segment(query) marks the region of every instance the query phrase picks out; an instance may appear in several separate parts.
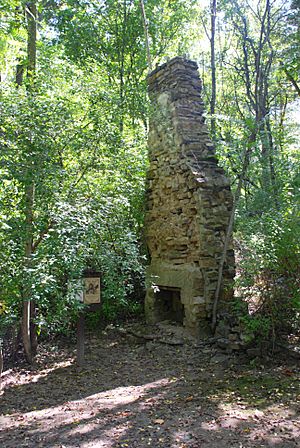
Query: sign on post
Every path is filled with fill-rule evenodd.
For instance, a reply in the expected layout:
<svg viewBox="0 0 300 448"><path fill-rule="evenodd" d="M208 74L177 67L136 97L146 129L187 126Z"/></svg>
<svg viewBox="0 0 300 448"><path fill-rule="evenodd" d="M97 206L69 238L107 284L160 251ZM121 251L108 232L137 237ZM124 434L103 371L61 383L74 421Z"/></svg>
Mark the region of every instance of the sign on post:
<svg viewBox="0 0 300 448"><path fill-rule="evenodd" d="M87 307L87 311L94 311L101 306L101 288L100 273L91 271L85 271L82 281L82 289L77 295L80 301L89 306ZM84 328L85 324L84 317L84 311L79 314L77 325L77 366L83 366L84 362Z"/></svg>
<svg viewBox="0 0 300 448"><path fill-rule="evenodd" d="M100 276L87 276L89 277L84 277L84 283L83 302L86 304L100 304L101 300L100 299L101 295L100 284Z"/></svg>

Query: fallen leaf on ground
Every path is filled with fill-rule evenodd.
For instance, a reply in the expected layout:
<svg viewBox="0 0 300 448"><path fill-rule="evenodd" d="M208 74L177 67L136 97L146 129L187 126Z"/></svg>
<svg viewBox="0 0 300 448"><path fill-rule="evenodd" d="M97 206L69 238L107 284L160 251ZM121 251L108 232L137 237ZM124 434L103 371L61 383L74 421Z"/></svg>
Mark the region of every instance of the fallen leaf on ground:
<svg viewBox="0 0 300 448"><path fill-rule="evenodd" d="M160 425L164 424L164 420L162 419L157 419L152 422L155 424L159 424Z"/></svg>

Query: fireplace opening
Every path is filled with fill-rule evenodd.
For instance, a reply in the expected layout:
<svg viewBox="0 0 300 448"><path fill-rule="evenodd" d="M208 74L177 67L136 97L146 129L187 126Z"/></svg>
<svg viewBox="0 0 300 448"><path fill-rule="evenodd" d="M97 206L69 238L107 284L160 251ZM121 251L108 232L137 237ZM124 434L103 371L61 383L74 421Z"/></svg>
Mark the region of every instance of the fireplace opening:
<svg viewBox="0 0 300 448"><path fill-rule="evenodd" d="M184 317L184 307L181 302L180 295L180 289L174 288L167 288L159 287L159 291L155 295L155 305L157 313L160 317L160 321L167 320L174 321L179 323L183 325Z"/></svg>

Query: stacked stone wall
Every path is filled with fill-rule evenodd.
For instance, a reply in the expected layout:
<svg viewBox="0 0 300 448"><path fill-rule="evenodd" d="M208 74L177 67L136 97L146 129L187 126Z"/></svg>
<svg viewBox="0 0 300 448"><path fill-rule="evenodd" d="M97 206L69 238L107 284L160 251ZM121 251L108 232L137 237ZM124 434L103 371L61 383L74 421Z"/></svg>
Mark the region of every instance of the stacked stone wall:
<svg viewBox="0 0 300 448"><path fill-rule="evenodd" d="M151 262L148 272L148 282L172 287L171 282L183 289L182 300L185 306L185 325L192 327L198 326L200 321L209 316L218 274L218 268L230 214L232 209L232 197L229 181L226 177L222 168L218 166L214 146L209 137L209 133L203 117L204 107L201 97L201 84L195 63L181 58L176 58L156 69L148 78L149 90L152 106L152 115L149 134L149 152L150 164L147 189L146 238L151 258ZM227 262L225 267L223 291L227 288L234 275L234 264L232 246L227 253ZM146 299L146 309L149 320L158 320L160 316L155 316L155 296L149 286ZM177 278L180 272L183 284L178 284ZM189 288L183 283L192 282Z"/></svg>

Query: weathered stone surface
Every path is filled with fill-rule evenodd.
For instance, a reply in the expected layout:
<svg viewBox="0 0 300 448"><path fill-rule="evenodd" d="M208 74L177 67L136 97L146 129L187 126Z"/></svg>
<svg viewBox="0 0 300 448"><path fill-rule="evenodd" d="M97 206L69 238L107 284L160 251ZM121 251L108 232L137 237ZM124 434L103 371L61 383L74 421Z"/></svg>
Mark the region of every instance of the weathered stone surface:
<svg viewBox="0 0 300 448"><path fill-rule="evenodd" d="M145 229L151 261L147 274L147 291L145 305L147 319L151 322L157 322L166 318L165 314L171 315L173 305L168 303L167 292L159 307L155 290L156 285L166 291L175 287L180 293L180 300L184 307L183 324L197 333L205 327L210 316L213 298L218 276L218 267L223 248L226 231L232 206L232 195L230 191L230 182L226 177L222 168L218 166L213 143L209 138L208 131L203 118L203 103L201 97L201 82L194 62L177 57L157 68L148 77L149 92L153 109L149 134L149 156L150 164L148 176ZM228 291L234 274L234 260L232 248L230 243L225 267L223 291Z"/></svg>

